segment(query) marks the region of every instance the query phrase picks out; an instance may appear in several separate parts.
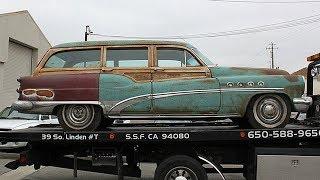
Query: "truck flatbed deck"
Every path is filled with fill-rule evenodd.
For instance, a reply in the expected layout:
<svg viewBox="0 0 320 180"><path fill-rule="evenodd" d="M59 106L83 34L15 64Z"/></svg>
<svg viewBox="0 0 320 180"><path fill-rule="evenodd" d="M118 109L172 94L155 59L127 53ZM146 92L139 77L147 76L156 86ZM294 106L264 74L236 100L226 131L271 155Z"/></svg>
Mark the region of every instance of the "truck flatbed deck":
<svg viewBox="0 0 320 180"><path fill-rule="evenodd" d="M140 177L141 171L138 166L139 162L150 162L157 163L159 166L170 158L175 159L181 155L191 157L202 163L211 165L214 168L206 168L206 173L219 173L224 180L223 173L243 173L245 177L249 180L261 179L257 168L259 163L258 159L261 154L274 156L279 154L308 156L313 155L320 155L320 128L317 123L311 123L307 121L302 121L305 123L292 124L280 129L239 129L238 126L226 123L215 123L211 125L207 123L202 124L182 124L174 125L170 124L158 125L151 124L145 125L118 125L98 131L92 132L67 132L58 127L37 127L25 129L9 131L0 131L0 142L29 142L27 147L14 150L22 155L20 159L9 163L7 167L14 169L24 165L34 165L35 169L43 165L74 169L74 176L77 176L77 169L95 172L114 174L118 174L119 179L123 179L123 176L127 176ZM241 164L244 168L223 168L220 164ZM125 157L126 164L125 165L122 157Z"/></svg>
<svg viewBox="0 0 320 180"><path fill-rule="evenodd" d="M81 142L91 142L114 143L128 142L141 143L145 142L149 143L154 142L200 142L223 141L239 141L244 142L251 141L268 141L297 140L295 141L303 140L320 139L320 127L314 126L290 124L284 128L278 129L240 129L236 126L182 126L184 125L176 126L152 126L144 127L146 126L126 127L112 127L104 130L92 132L82 132L72 131L68 132L64 131L60 128L40 127L9 131L0 131L0 141L15 141L38 142L74 142L80 141Z"/></svg>

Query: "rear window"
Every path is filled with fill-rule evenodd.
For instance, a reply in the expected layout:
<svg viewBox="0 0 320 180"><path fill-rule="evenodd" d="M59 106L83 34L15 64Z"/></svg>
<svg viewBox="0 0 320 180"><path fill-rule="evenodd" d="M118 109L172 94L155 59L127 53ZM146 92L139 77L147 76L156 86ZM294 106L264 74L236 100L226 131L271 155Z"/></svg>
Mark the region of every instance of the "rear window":
<svg viewBox="0 0 320 180"><path fill-rule="evenodd" d="M44 67L45 68L95 68L100 67L100 55L101 50L99 49L92 49L88 50L76 50L60 52L54 54L49 58Z"/></svg>

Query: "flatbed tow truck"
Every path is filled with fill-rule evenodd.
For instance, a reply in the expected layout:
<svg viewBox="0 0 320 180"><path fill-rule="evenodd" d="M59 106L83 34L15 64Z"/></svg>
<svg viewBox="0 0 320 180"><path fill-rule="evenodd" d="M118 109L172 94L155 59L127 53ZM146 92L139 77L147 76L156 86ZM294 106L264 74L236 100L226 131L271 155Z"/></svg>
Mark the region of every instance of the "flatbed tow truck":
<svg viewBox="0 0 320 180"><path fill-rule="evenodd" d="M248 180L259 179L273 179L273 174L269 174L270 169L262 167L264 163L272 163L272 172L277 174L277 164L284 160L282 156L291 156L285 167L278 167L289 171L296 176L295 170L300 170L306 167L296 168L303 165L298 161L306 161L302 156L317 158L320 165L320 126L316 123L309 123L309 125L289 125L283 129L247 129L243 130L235 126L226 125L222 126L199 126L155 127L114 127L98 132L65 132L60 128L31 128L6 132L0 132L1 141L29 142L29 146L24 149L17 150L20 154L20 158L6 165L13 170L24 165L33 165L37 170L41 166L50 166L74 169L75 176L78 169L88 171L112 174L118 174L118 179L123 179L123 176L140 177L141 171L137 165L141 162L150 162L157 163L158 167L155 176L159 176L163 171L168 172L167 167L172 169L186 165L193 171L202 168L201 164L208 164L212 167L205 169L207 173L219 173L222 179L224 179L223 173L243 173ZM243 168L230 169L221 167L221 164L242 164ZM320 166L310 167L319 175L317 170ZM272 162L268 157L278 157ZM267 174L269 177L260 177Z"/></svg>
<svg viewBox="0 0 320 180"><path fill-rule="evenodd" d="M21 166L33 165L36 170L43 166L52 166L73 169L75 178L79 170L118 175L118 180L123 180L124 176L141 177L140 162L147 162L156 163L155 180L207 180L207 173L218 173L221 179L226 179L224 173L242 173L247 180L302 179L319 179L320 175L319 169L320 163L320 119L318 95L313 95L313 82L310 75L311 67L318 63L314 62L309 65L307 94L313 96L314 102L307 115L307 119L303 121L293 120L291 124L281 129L240 129L237 125L227 122L197 123L191 123L180 125L163 124L159 125L154 124L129 126L117 125L96 132L66 132L58 127L38 127L12 131L0 132L0 142L28 142L28 146L10 151L20 153L20 158L7 164L8 168L15 169ZM241 168L227 168L222 164L241 164Z"/></svg>

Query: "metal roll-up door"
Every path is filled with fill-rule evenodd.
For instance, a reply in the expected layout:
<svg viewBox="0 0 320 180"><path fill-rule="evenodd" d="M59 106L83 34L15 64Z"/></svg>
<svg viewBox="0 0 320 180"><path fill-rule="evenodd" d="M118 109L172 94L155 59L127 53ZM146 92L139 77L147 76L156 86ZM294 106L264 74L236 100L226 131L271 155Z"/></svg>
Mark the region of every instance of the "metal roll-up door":
<svg viewBox="0 0 320 180"><path fill-rule="evenodd" d="M17 78L24 76L30 75L32 72L32 49L29 48L18 44L13 42L9 42L8 59L4 64L3 71L3 84L2 89L0 95L1 96L0 107L2 109L7 106L9 106L18 98L18 94L15 90L19 87L19 83L17 82Z"/></svg>

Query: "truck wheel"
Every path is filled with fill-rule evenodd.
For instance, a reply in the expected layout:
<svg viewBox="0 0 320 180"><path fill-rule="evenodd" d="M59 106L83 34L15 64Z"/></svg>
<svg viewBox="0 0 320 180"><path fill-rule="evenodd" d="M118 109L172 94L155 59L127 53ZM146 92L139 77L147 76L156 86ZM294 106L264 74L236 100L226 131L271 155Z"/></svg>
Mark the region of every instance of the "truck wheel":
<svg viewBox="0 0 320 180"><path fill-rule="evenodd" d="M97 108L92 105L64 105L63 107L59 109L57 114L59 122L63 129L68 130L87 131L91 131L96 130L100 123L101 119L101 110Z"/></svg>
<svg viewBox="0 0 320 180"><path fill-rule="evenodd" d="M155 173L154 180L207 180L208 178L205 170L199 162L193 158L183 155L176 155L168 158L161 162L157 167Z"/></svg>
<svg viewBox="0 0 320 180"><path fill-rule="evenodd" d="M250 125L254 128L280 128L284 127L288 124L290 117L291 111L291 107L288 101L282 97L278 95L272 94L265 94L252 99L247 109L247 114L246 114Z"/></svg>

